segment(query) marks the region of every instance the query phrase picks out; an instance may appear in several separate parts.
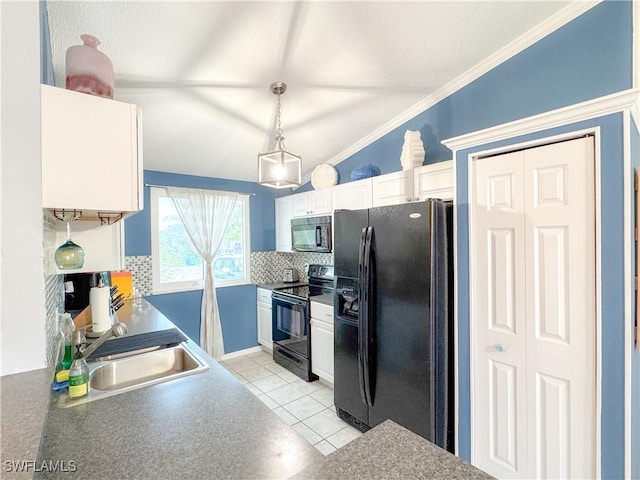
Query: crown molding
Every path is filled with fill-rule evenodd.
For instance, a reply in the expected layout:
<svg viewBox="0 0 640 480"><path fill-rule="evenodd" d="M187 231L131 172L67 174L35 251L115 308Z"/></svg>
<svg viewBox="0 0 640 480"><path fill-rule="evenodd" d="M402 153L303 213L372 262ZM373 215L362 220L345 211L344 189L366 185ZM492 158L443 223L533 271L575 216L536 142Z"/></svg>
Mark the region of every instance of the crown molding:
<svg viewBox="0 0 640 480"><path fill-rule="evenodd" d="M640 97L640 88L634 88L577 104L547 112L508 123L499 125L467 134L443 140L441 143L454 151L515 137L554 127L602 116L617 112L637 110Z"/></svg>
<svg viewBox="0 0 640 480"><path fill-rule="evenodd" d="M639 95L635 103L631 106L630 111L631 111L631 115L637 127L640 128L640 95Z"/></svg>
<svg viewBox="0 0 640 480"><path fill-rule="evenodd" d="M601 2L601 0L579 0L572 3L549 18L522 35L439 89L381 126L354 144L334 156L325 162L335 166L346 159L415 117L483 75L489 71L568 23ZM302 180L303 184L310 181L311 171L304 174Z"/></svg>

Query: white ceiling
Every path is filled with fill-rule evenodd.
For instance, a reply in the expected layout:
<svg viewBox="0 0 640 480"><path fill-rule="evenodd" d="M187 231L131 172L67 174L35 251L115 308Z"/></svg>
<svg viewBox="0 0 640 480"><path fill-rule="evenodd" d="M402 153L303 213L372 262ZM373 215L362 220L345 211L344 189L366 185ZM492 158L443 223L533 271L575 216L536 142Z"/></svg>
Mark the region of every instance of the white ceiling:
<svg viewBox="0 0 640 480"><path fill-rule="evenodd" d="M397 1L211 2L127 2L95 1L72 2L47 0L56 83L64 87L64 60L67 47L80 44L80 35L87 32L101 39L100 49L113 61L115 77L114 99L139 105L144 111L144 169L257 182L257 154L273 147L276 97L268 87L274 81L286 81L289 90L282 96L282 124L287 148L303 157L303 173L309 174L319 163L343 161L349 148L551 16L572 2L564 1Z"/></svg>

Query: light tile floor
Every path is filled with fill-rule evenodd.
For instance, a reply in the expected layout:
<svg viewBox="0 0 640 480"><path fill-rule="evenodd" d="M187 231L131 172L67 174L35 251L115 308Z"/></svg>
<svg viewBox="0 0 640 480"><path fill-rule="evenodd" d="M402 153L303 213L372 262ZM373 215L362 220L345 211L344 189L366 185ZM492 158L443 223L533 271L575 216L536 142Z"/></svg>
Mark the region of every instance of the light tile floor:
<svg viewBox="0 0 640 480"><path fill-rule="evenodd" d="M272 357L269 353L262 351L227 360L220 363L254 394L310 443L322 453L327 455L361 435L360 431L346 423L337 416L333 402L333 388L319 381L306 382L273 361Z"/></svg>

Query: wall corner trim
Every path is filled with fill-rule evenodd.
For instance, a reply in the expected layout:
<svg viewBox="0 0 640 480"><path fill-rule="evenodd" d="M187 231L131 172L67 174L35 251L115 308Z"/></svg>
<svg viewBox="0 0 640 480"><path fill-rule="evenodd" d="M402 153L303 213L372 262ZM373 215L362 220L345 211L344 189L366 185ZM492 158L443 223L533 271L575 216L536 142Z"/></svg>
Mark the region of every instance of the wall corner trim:
<svg viewBox="0 0 640 480"><path fill-rule="evenodd" d="M624 111L638 111L640 100L640 88L633 88L602 97L547 112L463 135L446 139L440 142L453 151L460 150L474 146L507 139L567 124Z"/></svg>
<svg viewBox="0 0 640 480"><path fill-rule="evenodd" d="M551 17L533 28L440 88L378 128L354 144L348 147L325 162L334 166L371 144L464 87L502 63L506 61L599 4L603 0L583 0L571 3ZM309 182L312 171L303 175L302 184Z"/></svg>

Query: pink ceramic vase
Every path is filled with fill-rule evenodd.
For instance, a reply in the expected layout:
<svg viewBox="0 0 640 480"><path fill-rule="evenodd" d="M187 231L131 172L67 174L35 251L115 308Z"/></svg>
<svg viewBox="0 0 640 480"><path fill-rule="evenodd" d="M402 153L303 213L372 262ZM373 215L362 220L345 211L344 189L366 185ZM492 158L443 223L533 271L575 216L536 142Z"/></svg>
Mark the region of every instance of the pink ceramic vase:
<svg viewBox="0 0 640 480"><path fill-rule="evenodd" d="M84 44L70 47L66 53L66 88L72 90L108 98L113 98L114 79L112 63L108 57L97 49L101 42L95 37L88 34L82 34L81 38Z"/></svg>

